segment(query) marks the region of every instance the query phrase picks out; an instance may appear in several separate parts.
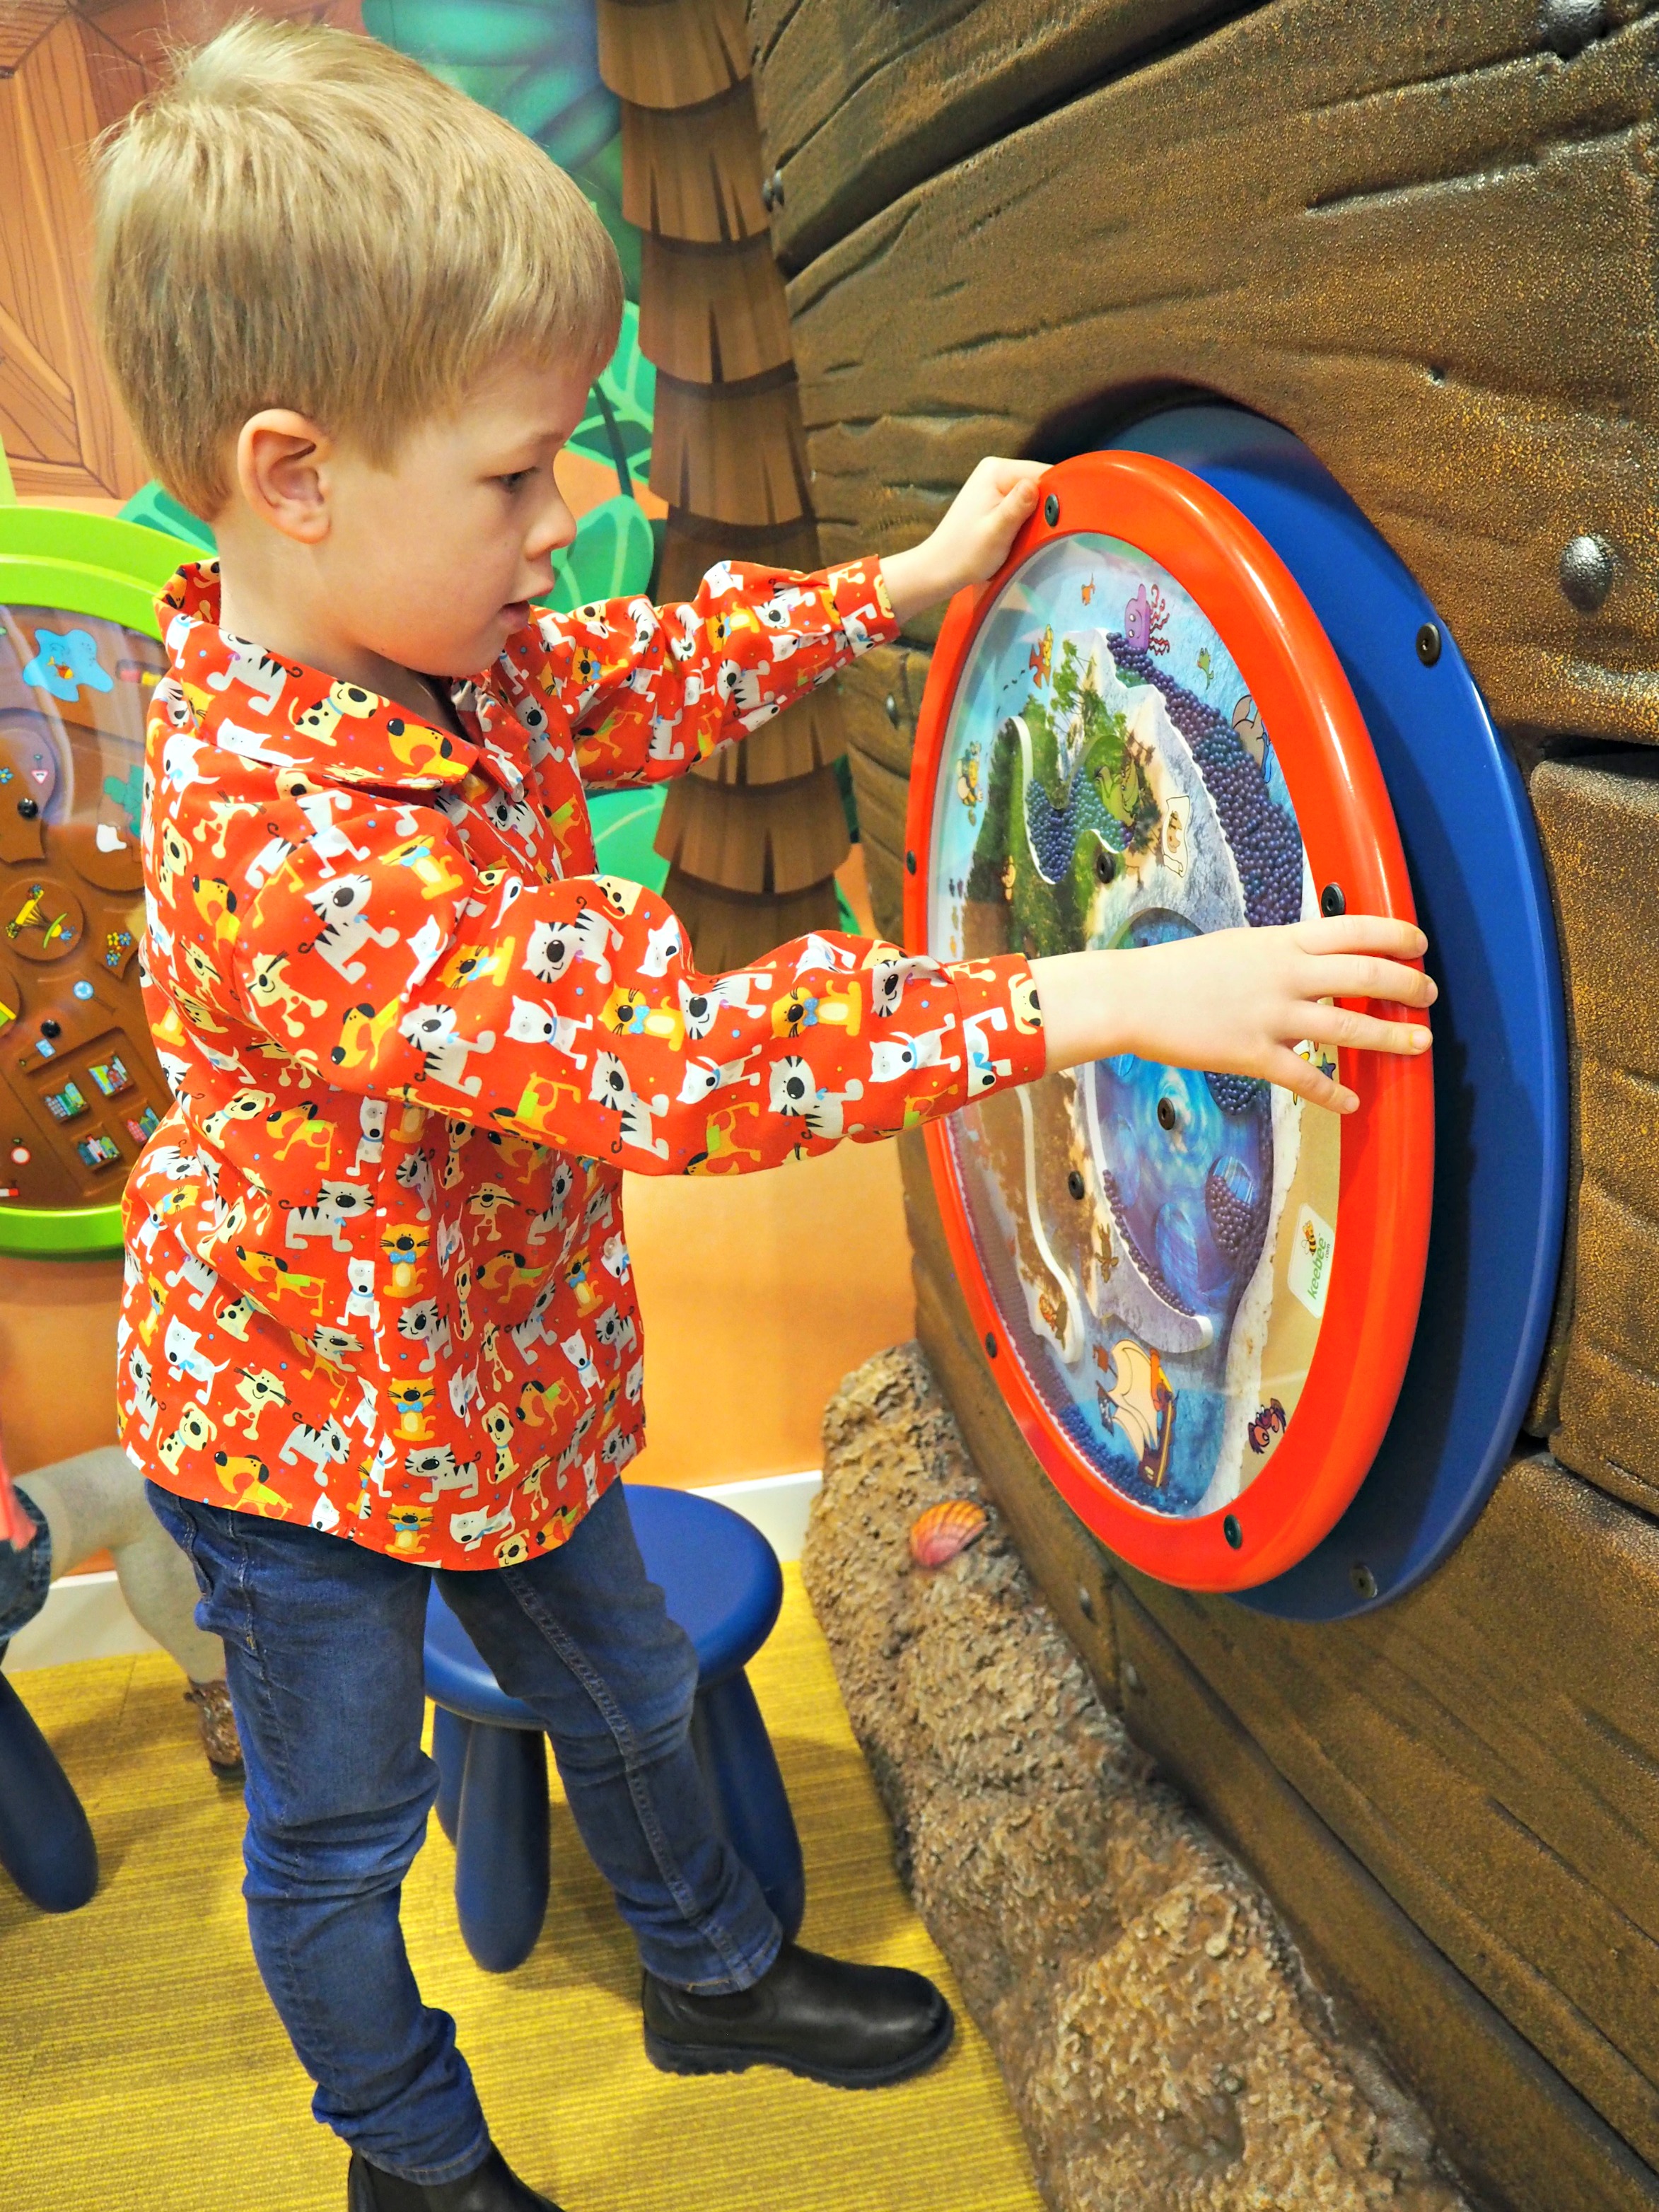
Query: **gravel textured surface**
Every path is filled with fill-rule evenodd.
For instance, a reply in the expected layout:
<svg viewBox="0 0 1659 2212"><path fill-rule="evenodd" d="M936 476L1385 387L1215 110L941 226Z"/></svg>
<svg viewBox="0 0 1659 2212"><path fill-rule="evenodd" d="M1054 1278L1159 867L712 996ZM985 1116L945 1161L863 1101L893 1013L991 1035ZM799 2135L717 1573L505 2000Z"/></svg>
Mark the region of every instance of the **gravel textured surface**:
<svg viewBox="0 0 1659 2212"><path fill-rule="evenodd" d="M893 1820L899 1868L1000 2060L1048 2199L1060 2212L1466 2212L1463 2197L1437 2162L1424 2120L1368 2051L1342 2040L1270 1902L1131 1744L1027 1574L990 1498L984 1495L919 1346L881 1353L848 1379L825 1413L823 1489L814 1508L803 1561L806 1587L831 1646L842 1694ZM943 1568L925 1571L909 1559L907 1533L922 1510L951 1497L978 1500L991 1516L984 1535Z"/></svg>

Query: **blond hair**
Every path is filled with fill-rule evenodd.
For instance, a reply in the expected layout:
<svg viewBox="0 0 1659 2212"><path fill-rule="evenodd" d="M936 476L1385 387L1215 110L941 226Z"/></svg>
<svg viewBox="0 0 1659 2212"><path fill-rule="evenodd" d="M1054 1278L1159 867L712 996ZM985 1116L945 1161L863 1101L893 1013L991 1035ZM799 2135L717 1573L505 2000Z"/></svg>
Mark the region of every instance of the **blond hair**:
<svg viewBox="0 0 1659 2212"><path fill-rule="evenodd" d="M622 306L621 273L610 237L574 182L514 127L386 47L356 33L247 16L179 62L169 82L100 141L95 158L98 315L112 374L158 477L190 508L210 518L228 497L231 443L244 421L265 406L293 407L386 463L415 422L456 405L477 378L508 355L564 361L595 374L615 343Z"/></svg>

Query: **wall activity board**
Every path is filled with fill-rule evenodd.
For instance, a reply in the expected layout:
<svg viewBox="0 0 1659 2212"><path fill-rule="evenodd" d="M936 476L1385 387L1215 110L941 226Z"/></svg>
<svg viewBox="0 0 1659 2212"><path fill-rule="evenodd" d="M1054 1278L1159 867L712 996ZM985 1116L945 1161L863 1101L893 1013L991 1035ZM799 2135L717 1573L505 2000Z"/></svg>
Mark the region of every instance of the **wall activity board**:
<svg viewBox="0 0 1659 2212"><path fill-rule="evenodd" d="M1239 1590L1282 1573L1321 1540L1355 1495L1386 1429L1412 1345L1426 1250L1432 1164L1432 1071L1425 1062L1367 1061L1360 1112L1346 1125L1261 1084L1155 1066L1126 1055L972 1104L927 1135L952 1253L1004 1396L1054 1483L1103 1542L1149 1572L1192 1588ZM907 939L949 957L1142 944L1218 928L1281 923L1340 907L1412 915L1411 890L1387 793L1340 661L1286 568L1245 518L1204 483L1162 460L1113 453L1063 463L997 580L954 604L940 637L918 732L908 839Z"/></svg>
<svg viewBox="0 0 1659 2212"><path fill-rule="evenodd" d="M0 1252L70 1255L121 1249L119 1197L125 1174L169 1103L137 983L143 908L139 842L145 711L165 664L154 610L154 595L193 549L131 524L74 512L0 507Z"/></svg>

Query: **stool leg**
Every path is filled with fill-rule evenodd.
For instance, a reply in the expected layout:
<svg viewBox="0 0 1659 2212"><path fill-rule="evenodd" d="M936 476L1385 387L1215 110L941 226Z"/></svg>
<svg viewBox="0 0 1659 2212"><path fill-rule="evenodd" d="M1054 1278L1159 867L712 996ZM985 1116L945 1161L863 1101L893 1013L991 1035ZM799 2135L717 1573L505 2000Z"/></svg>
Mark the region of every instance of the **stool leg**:
<svg viewBox="0 0 1659 2212"><path fill-rule="evenodd" d="M504 1973L523 1962L534 1946L544 1919L550 1886L550 1807L544 1736L538 1731L500 1728L477 1722L471 1724L456 1838L455 1895L461 1932L471 1956L484 1970Z"/></svg>
<svg viewBox="0 0 1659 2212"><path fill-rule="evenodd" d="M0 1674L0 1862L28 1900L46 1911L66 1912L85 1905L95 1893L99 1874L96 1847L87 1816L70 1782L11 1683Z"/></svg>
<svg viewBox="0 0 1659 2212"><path fill-rule="evenodd" d="M433 1754L439 1769L439 1786L435 1808L440 1827L453 1844L457 1838L460 1800L471 1723L441 1705L434 1705Z"/></svg>
<svg viewBox="0 0 1659 2212"><path fill-rule="evenodd" d="M718 1810L727 1840L759 1881L768 1902L791 1940L798 1933L805 1911L805 1879L800 1845L788 1800L766 1728L745 1674L741 1670L697 1693L692 1720L693 1743Z"/></svg>

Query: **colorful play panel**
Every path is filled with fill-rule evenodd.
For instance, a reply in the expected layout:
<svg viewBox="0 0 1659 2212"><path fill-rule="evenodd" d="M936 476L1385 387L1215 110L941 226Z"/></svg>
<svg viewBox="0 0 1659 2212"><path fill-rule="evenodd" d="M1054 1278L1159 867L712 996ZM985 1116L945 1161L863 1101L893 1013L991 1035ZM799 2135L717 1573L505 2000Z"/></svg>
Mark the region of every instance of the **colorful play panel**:
<svg viewBox="0 0 1659 2212"><path fill-rule="evenodd" d="M1259 1081L1156 1066L1126 1054L976 1102L927 1134L947 1234L994 1374L1034 1451L1073 1507L1113 1551L1157 1577L1195 1589L1241 1590L1285 1573L1317 1546L1351 1504L1387 1431L1410 1353L1423 1282L1433 1174L1433 1073L1425 1062L1343 1055L1362 1108L1346 1124ZM1068 460L1043 479L1044 501L996 580L952 605L933 661L913 769L907 938L951 959L1136 945L1343 911L1413 914L1412 890L1387 788L1343 665L1289 569L1243 513L1198 477L1161 459L1117 452Z"/></svg>
<svg viewBox="0 0 1659 2212"><path fill-rule="evenodd" d="M137 976L143 912L139 846L145 711L165 665L152 601L182 556L179 541L124 521L68 511L0 507L0 1253L80 1254L120 1249L119 1196L126 1172L166 1108L168 1095L146 1024Z"/></svg>
<svg viewBox="0 0 1659 2212"><path fill-rule="evenodd" d="M1370 1474L1340 1522L1299 1565L1244 1596L1249 1605L1288 1617L1327 1620L1370 1607L1406 1590L1433 1569L1469 1530L1512 1452L1544 1353L1559 1267L1569 1173L1566 1027L1555 928L1535 829L1522 785L1455 641L1431 602L1356 505L1299 441L1278 426L1237 409L1210 405L1168 410L1120 434L1117 442L1188 469L1249 519L1293 575L1337 653L1364 717L1396 819L1440 996L1434 1011L1435 1184L1428 1264L1410 1364Z"/></svg>

